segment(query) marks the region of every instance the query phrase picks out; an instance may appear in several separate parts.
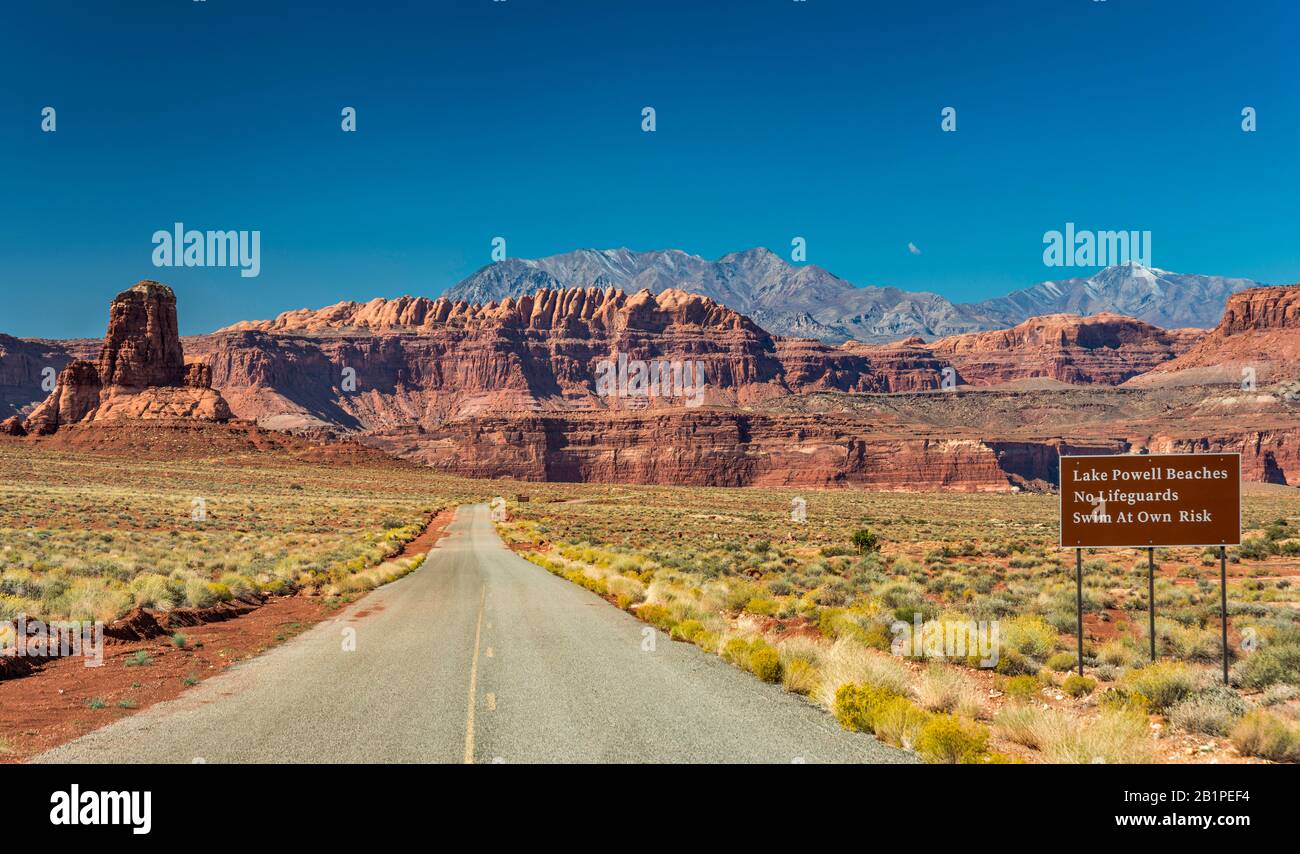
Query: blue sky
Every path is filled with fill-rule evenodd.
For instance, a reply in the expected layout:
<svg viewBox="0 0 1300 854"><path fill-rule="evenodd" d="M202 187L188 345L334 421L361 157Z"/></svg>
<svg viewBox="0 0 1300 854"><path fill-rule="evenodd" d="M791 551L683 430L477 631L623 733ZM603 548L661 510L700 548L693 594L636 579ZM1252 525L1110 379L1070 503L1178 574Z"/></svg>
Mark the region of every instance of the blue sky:
<svg viewBox="0 0 1300 854"><path fill-rule="evenodd" d="M1150 229L1155 267L1279 282L1300 280L1300 63L1294 45L1300 13L1292 0L1235 3L1162 0L868 3L861 0L487 0L289 3L272 0L134 0L128 3L42 1L0 9L0 332L51 337L103 335L108 298L141 278L160 278L179 291L182 332L194 333L292 308L407 293L433 296L489 261L492 237L504 236L512 256L535 257L582 247L678 248L709 257L762 244L787 255L794 235L808 239L808 259L860 285L885 283L971 301L1077 272L1043 267L1042 235L1071 221L1084 229ZM243 279L235 269L156 269L149 237L179 220L200 229L260 229L262 275ZM940 109L957 108L958 132L940 132ZM358 132L339 129L344 105L358 109ZM1257 109L1259 131L1242 133L1240 111ZM55 106L59 129L41 133L40 112ZM657 132L640 131L643 106L657 109Z"/></svg>

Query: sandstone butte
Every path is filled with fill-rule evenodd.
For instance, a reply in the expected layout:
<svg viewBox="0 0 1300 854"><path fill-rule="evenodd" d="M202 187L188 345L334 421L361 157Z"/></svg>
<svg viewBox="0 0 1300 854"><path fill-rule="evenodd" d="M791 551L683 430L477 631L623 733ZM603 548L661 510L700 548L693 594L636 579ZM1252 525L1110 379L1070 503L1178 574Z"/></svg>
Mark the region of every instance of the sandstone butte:
<svg viewBox="0 0 1300 854"><path fill-rule="evenodd" d="M178 333L175 296L171 288L153 281L144 281L117 295L111 303L108 329L96 363L75 358L58 374L55 388L48 398L33 410L21 427L8 420L5 433L49 434L66 425L100 421L187 418L209 421L227 421L232 415L221 394L211 388L211 370L202 362L186 365Z"/></svg>
<svg viewBox="0 0 1300 854"><path fill-rule="evenodd" d="M1039 317L1007 330L956 336L929 343L915 337L887 345L842 344L773 337L743 315L704 297L674 290L628 294L611 289L546 290L485 305L407 297L294 311L183 340L176 337L175 298L167 287L146 281L117 297L97 362L73 360L62 370L56 390L16 429L45 434L66 424L125 423L161 418L238 419L314 437L352 437L370 446L450 472L477 477L706 485L827 486L994 491L1051 488L1063 452L1241 451L1247 479L1295 484L1300 478L1300 409L1294 390L1298 286L1256 289L1233 296L1216 330L1166 330L1121 315ZM703 406L694 409L677 397L610 397L597 394L597 363L620 354L634 359L700 362L706 376ZM1181 381L1188 370L1269 356L1272 386L1247 396L1230 386ZM0 402L24 394L5 382L6 373L30 381L32 367L58 350L56 343L0 338ZM945 372L959 387L943 391ZM16 431L11 418L0 433Z"/></svg>

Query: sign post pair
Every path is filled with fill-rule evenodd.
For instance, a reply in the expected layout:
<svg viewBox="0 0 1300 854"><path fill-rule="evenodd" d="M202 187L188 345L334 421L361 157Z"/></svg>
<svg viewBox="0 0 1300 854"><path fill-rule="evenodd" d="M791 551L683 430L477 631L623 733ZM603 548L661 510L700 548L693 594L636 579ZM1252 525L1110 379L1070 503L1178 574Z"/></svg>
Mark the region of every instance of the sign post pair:
<svg viewBox="0 0 1300 854"><path fill-rule="evenodd" d="M1220 606L1224 684L1228 682L1226 575L1226 546L1240 544L1241 510L1240 453L1217 454L1119 455L1064 456L1060 457L1061 547L1076 549L1076 584L1078 671L1083 674L1082 552L1084 548L1145 548L1148 553L1149 634L1151 660L1156 660L1154 557L1155 547L1172 546L1218 547L1221 576Z"/></svg>

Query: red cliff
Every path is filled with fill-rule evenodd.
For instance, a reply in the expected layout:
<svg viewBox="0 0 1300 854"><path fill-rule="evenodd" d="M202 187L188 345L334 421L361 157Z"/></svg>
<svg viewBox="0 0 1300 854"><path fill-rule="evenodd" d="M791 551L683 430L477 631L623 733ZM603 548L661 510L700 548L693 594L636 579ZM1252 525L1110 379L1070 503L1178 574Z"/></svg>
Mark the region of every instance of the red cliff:
<svg viewBox="0 0 1300 854"><path fill-rule="evenodd" d="M108 331L96 363L80 359L72 361L58 374L55 389L28 417L24 426L27 432L49 435L63 426L85 422L121 419L195 418L214 421L230 419L230 412L223 398L210 387L210 371L200 365L186 368L177 328L175 295L170 288L156 282L144 281L118 295L111 303Z"/></svg>

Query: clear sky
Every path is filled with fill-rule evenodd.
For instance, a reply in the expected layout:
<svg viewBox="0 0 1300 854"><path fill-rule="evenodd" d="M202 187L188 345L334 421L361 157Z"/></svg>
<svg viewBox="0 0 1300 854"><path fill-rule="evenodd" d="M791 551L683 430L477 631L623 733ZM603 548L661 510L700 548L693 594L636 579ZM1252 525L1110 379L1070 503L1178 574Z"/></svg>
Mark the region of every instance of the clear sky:
<svg viewBox="0 0 1300 854"><path fill-rule="evenodd" d="M143 277L166 281L179 291L182 332L194 333L299 307L406 294L436 295L490 260L491 238L504 235L511 256L534 257L585 247L678 248L711 258L761 244L788 255L792 236L807 238L808 259L857 284L889 284L968 302L1077 272L1042 266L1043 233L1071 221L1085 229L1150 229L1155 267L1276 282L1300 280L1300 5L1292 0L1036 0L873 3L862 0L449 0L290 3L274 0L46 0L0 6L0 331L26 336L100 336L109 297ZM177 221L199 229L259 229L262 275L243 279L235 269L155 269L151 235ZM1243 106L1258 110L1258 132L1241 132ZM940 131L940 110L957 108L957 132ZM342 132L340 110L357 109L357 133ZM41 133L41 110L57 109L57 131ZM657 109L656 133L640 130L645 105Z"/></svg>

